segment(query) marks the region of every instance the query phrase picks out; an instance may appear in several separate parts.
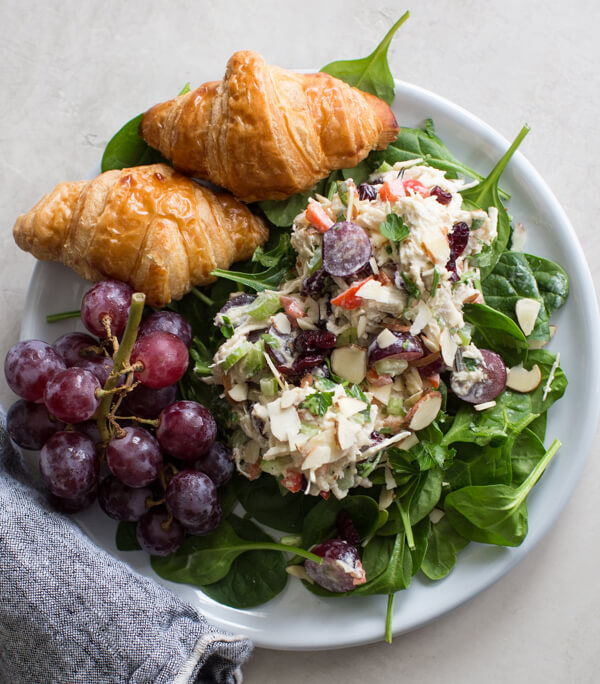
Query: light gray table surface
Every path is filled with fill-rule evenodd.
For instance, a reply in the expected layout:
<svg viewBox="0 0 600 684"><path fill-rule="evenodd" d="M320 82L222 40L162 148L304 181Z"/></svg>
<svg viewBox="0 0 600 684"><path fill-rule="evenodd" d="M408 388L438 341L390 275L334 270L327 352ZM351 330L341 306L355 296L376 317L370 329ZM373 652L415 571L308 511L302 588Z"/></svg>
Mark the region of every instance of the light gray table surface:
<svg viewBox="0 0 600 684"><path fill-rule="evenodd" d="M165 2L2 0L0 7L0 217L0 351L3 356L16 339L34 259L14 246L11 230L14 219L60 181L80 179L97 164L107 140L129 117L176 92L187 80L194 84L221 77L227 59L236 49L253 48L272 63L287 67L318 67L334 59L366 55L406 7L413 15L391 46L390 61L394 75L456 101L510 139L526 120L533 128L521 150L543 176L567 212L584 248L596 283L600 272L600 231L598 225L600 174L600 86L597 29L600 13L597 0L545 1L421 0L412 4L328 0L298 2L207 0ZM258 649L245 668L245 682L323 683L404 681L409 682L600 682L600 578L599 447L595 447L574 495L549 534L517 568L483 594L426 627L383 644L318 653L278 652ZM0 400L6 407L14 398L2 380Z"/></svg>

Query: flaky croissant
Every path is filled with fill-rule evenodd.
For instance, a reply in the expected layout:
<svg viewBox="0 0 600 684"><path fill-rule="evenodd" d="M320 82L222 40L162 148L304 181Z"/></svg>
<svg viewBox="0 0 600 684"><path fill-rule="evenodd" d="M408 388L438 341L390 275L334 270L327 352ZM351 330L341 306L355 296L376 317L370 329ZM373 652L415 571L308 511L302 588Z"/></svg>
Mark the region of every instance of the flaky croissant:
<svg viewBox="0 0 600 684"><path fill-rule="evenodd" d="M267 199L282 199L310 188L333 170L354 167L373 149L384 149L397 135L399 128L392 110L385 102L324 73L303 75L269 65L255 52L236 52L229 61L223 81L206 83L193 91L151 108L143 117L139 132L149 145L156 148L181 171L229 189L236 197L248 202Z"/></svg>
<svg viewBox="0 0 600 684"><path fill-rule="evenodd" d="M63 182L42 198L32 210L17 219L13 231L16 244L39 259L61 261L87 280L96 281L109 277L123 281L147 295L147 304L162 307L172 299L179 299L195 285L203 285L216 280L209 275L214 268L228 268L233 262L250 258L256 247L267 239L268 231L262 221L228 193L213 192L162 164L105 172L91 181Z"/></svg>

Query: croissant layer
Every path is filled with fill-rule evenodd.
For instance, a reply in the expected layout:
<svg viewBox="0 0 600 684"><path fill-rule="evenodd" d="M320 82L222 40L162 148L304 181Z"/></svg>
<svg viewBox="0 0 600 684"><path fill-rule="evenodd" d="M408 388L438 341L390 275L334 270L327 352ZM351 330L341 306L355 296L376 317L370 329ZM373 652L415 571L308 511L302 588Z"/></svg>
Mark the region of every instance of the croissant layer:
<svg viewBox="0 0 600 684"><path fill-rule="evenodd" d="M194 286L208 284L216 279L209 274L216 268L227 268L236 261L249 259L258 245L263 243L269 235L265 225L240 202L227 193L213 192L162 163L107 172L90 181L64 182L42 198L32 210L17 219L13 231L17 245L39 259L63 262L84 278L93 281L109 278L118 279L145 293L150 306L163 306L173 299L179 299Z"/></svg>
<svg viewBox="0 0 600 684"><path fill-rule="evenodd" d="M333 170L354 167L373 149L384 149L397 135L399 128L392 110L385 102L324 73L300 74L267 64L257 53L243 50L234 54L229 61L223 81L206 83L193 91L151 108L143 117L140 133L147 143L156 148L181 171L229 189L236 197L248 202L269 199L282 199L309 189Z"/></svg>

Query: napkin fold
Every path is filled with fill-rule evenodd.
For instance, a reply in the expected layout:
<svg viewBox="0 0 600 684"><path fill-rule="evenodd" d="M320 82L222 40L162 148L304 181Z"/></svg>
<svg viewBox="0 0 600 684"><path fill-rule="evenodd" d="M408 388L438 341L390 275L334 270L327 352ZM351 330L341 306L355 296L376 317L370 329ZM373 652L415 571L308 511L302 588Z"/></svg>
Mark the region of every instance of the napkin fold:
<svg viewBox="0 0 600 684"><path fill-rule="evenodd" d="M201 614L154 581L138 574L97 546L67 517L54 511L48 504L36 478L28 470L22 457L12 446L6 432L5 413L0 410L0 684L178 684L199 683L232 684L242 682L240 666L250 655L253 646L247 638L222 632L211 626Z"/></svg>

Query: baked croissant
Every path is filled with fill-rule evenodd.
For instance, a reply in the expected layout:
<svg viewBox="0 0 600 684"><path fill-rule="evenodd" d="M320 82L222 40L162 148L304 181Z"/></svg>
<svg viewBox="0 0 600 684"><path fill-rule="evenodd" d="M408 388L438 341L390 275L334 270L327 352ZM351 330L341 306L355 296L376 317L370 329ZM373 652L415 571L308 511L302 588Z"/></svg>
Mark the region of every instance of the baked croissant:
<svg viewBox="0 0 600 684"><path fill-rule="evenodd" d="M107 171L90 181L64 182L42 198L32 210L17 219L13 231L16 244L39 259L61 261L87 280L96 281L109 277L123 281L147 295L147 304L162 307L172 299L179 299L195 285L203 285L216 280L210 274L214 268L228 268L233 262L250 258L257 246L265 242L269 233L262 221L228 193L213 192L162 164Z"/></svg>
<svg viewBox="0 0 600 684"><path fill-rule="evenodd" d="M193 91L153 107L144 114L139 133L148 144L157 149L181 171L229 189L235 196L247 202L269 199L282 199L309 189L333 170L354 167L373 149L384 149L397 135L399 128L392 110L385 102L324 73L303 75L269 65L256 52L236 52L229 61L223 82L206 83Z"/></svg>

